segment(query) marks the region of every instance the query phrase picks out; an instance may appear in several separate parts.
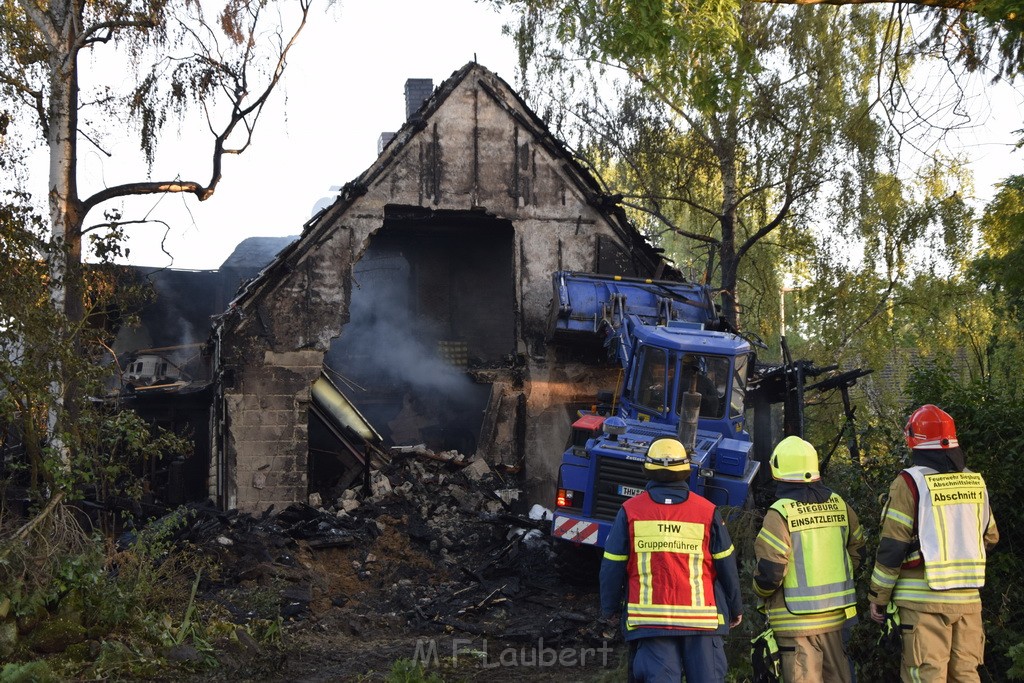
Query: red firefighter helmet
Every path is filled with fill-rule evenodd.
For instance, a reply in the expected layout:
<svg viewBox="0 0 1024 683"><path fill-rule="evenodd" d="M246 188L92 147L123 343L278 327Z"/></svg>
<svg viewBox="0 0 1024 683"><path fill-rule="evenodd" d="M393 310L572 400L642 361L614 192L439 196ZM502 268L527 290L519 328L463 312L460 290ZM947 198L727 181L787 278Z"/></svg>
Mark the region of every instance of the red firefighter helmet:
<svg viewBox="0 0 1024 683"><path fill-rule="evenodd" d="M945 449L959 447L953 418L943 410L932 404L926 404L917 409L910 417L904 429L908 447L912 449Z"/></svg>

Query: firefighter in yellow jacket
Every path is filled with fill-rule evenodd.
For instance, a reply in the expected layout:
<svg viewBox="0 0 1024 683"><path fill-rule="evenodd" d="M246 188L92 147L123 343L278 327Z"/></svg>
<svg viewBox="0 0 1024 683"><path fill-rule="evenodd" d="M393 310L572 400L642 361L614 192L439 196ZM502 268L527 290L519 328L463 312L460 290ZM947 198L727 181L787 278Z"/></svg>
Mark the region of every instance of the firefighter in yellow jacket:
<svg viewBox="0 0 1024 683"><path fill-rule="evenodd" d="M756 560L754 590L765 602L769 623L774 632L781 656L782 680L786 683L849 683L852 679L850 664L843 645L842 629L847 620L855 616L856 593L854 583L854 571L860 564L864 541L863 532L855 513L844 500L821 482L817 454L813 446L797 436L788 436L777 445L770 460L772 476L777 482L776 501L767 512L754 546Z"/></svg>
<svg viewBox="0 0 1024 683"><path fill-rule="evenodd" d="M967 469L956 435L954 420L935 405L924 405L912 414L904 430L912 456L912 466L902 471L890 485L888 501L883 511L881 534L869 591L872 619L883 622L887 604L892 600L898 608L902 638L901 679L906 682L967 682L980 680L977 668L983 662L984 640L979 589L984 584L987 550L998 542L998 531L989 504L987 488L981 475Z"/></svg>

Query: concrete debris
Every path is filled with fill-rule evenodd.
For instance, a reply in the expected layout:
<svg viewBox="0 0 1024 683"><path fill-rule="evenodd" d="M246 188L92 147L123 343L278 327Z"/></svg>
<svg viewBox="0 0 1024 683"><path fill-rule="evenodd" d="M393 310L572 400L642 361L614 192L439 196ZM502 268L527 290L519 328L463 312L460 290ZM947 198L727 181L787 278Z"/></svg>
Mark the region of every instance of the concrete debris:
<svg viewBox="0 0 1024 683"><path fill-rule="evenodd" d="M312 507L317 508L321 507L322 503L321 494L314 492L309 495L308 500L308 504Z"/></svg>
<svg viewBox="0 0 1024 683"><path fill-rule="evenodd" d="M425 459L456 463L464 463L469 462L464 455L456 450L448 450L437 452L430 449L423 443L410 446L392 446L391 451L395 454L414 454Z"/></svg>
<svg viewBox="0 0 1024 683"><path fill-rule="evenodd" d="M491 473L491 468L483 458L477 458L469 463L469 464L464 470L467 476L475 481L479 481L484 477Z"/></svg>
<svg viewBox="0 0 1024 683"><path fill-rule="evenodd" d="M518 538L524 544L531 547L541 547L546 541L546 536L541 530L537 529L513 528L508 533L506 537L510 540Z"/></svg>
<svg viewBox="0 0 1024 683"><path fill-rule="evenodd" d="M465 458L462 454L457 451L453 450L448 450L436 454L436 457L442 460L457 462L462 462Z"/></svg>
<svg viewBox="0 0 1024 683"><path fill-rule="evenodd" d="M413 453L418 453L423 454L430 453L425 444L422 443L410 446L394 446L391 448L392 452L404 454Z"/></svg>
<svg viewBox="0 0 1024 683"><path fill-rule="evenodd" d="M508 505L518 500L521 493L521 489L504 488L500 489L496 489L494 492L502 502Z"/></svg>
<svg viewBox="0 0 1024 683"><path fill-rule="evenodd" d="M392 491L392 487L388 478L379 471L371 472L371 479L370 484L373 496L375 498L383 496Z"/></svg>

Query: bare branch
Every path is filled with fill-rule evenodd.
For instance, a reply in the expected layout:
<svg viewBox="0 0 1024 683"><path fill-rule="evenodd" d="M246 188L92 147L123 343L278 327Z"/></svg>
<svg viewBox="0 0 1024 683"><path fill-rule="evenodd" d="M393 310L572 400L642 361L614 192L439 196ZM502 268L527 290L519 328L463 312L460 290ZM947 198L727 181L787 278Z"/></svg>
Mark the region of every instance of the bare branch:
<svg viewBox="0 0 1024 683"><path fill-rule="evenodd" d="M187 193L194 194L201 202L213 195L214 187L207 187L198 182L174 180L175 181L148 181L122 184L101 190L82 202L83 215L103 202L119 197L166 193Z"/></svg>
<svg viewBox="0 0 1024 683"><path fill-rule="evenodd" d="M719 241L713 237L687 231L677 226L658 209L630 202L622 201L622 205L647 213L657 218L667 226L669 230L685 237L706 243L718 245Z"/></svg>
<svg viewBox="0 0 1024 683"><path fill-rule="evenodd" d="M266 103L282 77L287 63L287 57L307 22L310 5L310 0L301 0L301 21L279 54L272 77L265 88L251 104L243 107L242 104L247 94L244 80L241 88L234 93L233 113L229 122L215 140L213 163L213 171L209 185L210 195L221 179L222 158L223 154L241 154L251 144L254 127ZM240 147L228 148L224 145L239 122L245 126L247 133L244 144Z"/></svg>
<svg viewBox="0 0 1024 683"><path fill-rule="evenodd" d="M100 43L107 43L112 39L115 32L124 29L151 29L156 27L160 24L153 18L143 20L107 21L98 23L84 30L76 42L75 49L81 49L90 45Z"/></svg>
<svg viewBox="0 0 1024 683"><path fill-rule="evenodd" d="M78 134L80 135L93 145L99 152L110 158L113 156L112 153L102 148L102 146L95 140L84 131L78 128Z"/></svg>
<svg viewBox="0 0 1024 683"><path fill-rule="evenodd" d="M213 195L222 177L222 159L225 154L242 154L251 143L255 126L264 107L283 76L287 62L288 55L307 23L311 4L310 0L300 0L301 19L287 42L279 45L280 49L271 78L265 87L254 100L245 105L249 94L245 87L247 78L243 72L239 77L229 71L226 64L214 60L208 55L199 57L209 65L220 70L236 83L237 87L229 93L231 104L231 114L227 123L214 136L212 152L212 170L209 182L205 185L196 181L149 181L129 183L106 188L81 202L83 215L103 202L119 197L164 193L186 193L195 195L199 201L205 201ZM247 130L242 146L227 148L227 141L240 124ZM246 60L251 58L250 47L246 47ZM211 118L207 110L208 123Z"/></svg>
<svg viewBox="0 0 1024 683"><path fill-rule="evenodd" d="M42 91L33 89L29 87L22 81L12 77L5 73L0 73L0 82L25 95L32 103L32 107L35 111L44 137L48 135L49 128L45 105Z"/></svg>
<svg viewBox="0 0 1024 683"><path fill-rule="evenodd" d="M747 251L758 241L779 227L788 214L793 202L798 196L792 192L787 192L783 205L779 209L773 219L764 225L756 232L752 235L737 249L736 256L738 260L743 258Z"/></svg>
<svg viewBox="0 0 1024 683"><path fill-rule="evenodd" d="M81 233L83 236L91 232L105 228L113 228L131 225L138 225L152 223L158 223L163 225L169 229L169 225L165 221L157 219L147 219L137 220L126 220L122 221L98 223L82 229Z"/></svg>

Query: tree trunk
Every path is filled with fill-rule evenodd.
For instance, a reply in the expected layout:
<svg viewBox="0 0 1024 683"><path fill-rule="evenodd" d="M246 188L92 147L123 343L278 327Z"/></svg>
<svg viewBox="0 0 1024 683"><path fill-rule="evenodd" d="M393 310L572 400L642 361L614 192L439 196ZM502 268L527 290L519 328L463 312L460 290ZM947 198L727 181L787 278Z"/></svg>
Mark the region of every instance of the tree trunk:
<svg viewBox="0 0 1024 683"><path fill-rule="evenodd" d="M51 5L55 25L65 49L50 52L50 96L47 112L47 139L50 155L48 204L52 230L52 241L49 255L50 293L51 303L58 312L63 312L69 324L67 329L74 329L84 316L81 281L82 229L81 205L77 185L77 138L79 98L77 64L77 27L81 25L80 18L75 16L76 4L58 2ZM73 385L69 384L64 367L54 367L54 380L50 388L52 402L47 421L47 437L67 467L69 459L66 446L58 436L66 408L74 405ZM77 343L77 340L59 340L58 343Z"/></svg>
<svg viewBox="0 0 1024 683"><path fill-rule="evenodd" d="M722 313L723 318L736 329L740 328L739 311L739 302L737 293L738 275L738 261L734 241L734 215L728 215L722 222L723 238L727 231L732 234L729 239L723 239L721 246L720 244Z"/></svg>
<svg viewBox="0 0 1024 683"><path fill-rule="evenodd" d="M49 185L49 204L53 243L50 254L51 300L56 309L64 311L72 322L80 322L83 312L77 265L81 263L82 249L82 219L76 177L77 160L78 94L77 51L74 46L76 37L72 28L76 23L67 16L62 37L67 42L65 54L54 52L51 58L51 90L47 113L48 121L47 141L50 152Z"/></svg>
<svg viewBox="0 0 1024 683"><path fill-rule="evenodd" d="M739 329L739 305L737 288L738 272L738 260L736 242L738 187L736 164L735 133L734 135L735 121L730 117L718 134L715 147L722 179L723 191L721 209L719 217L721 228L721 242L719 248L719 257L722 276L721 284L722 312L724 319L736 329Z"/></svg>

